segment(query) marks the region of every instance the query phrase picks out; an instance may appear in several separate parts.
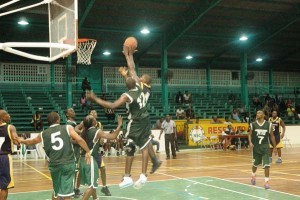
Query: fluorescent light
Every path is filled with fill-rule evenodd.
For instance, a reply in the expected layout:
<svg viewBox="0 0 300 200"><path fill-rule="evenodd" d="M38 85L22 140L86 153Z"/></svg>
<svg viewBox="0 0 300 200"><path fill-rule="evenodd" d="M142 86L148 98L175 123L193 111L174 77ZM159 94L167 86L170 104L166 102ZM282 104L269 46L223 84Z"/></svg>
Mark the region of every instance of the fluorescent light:
<svg viewBox="0 0 300 200"><path fill-rule="evenodd" d="M244 41L248 40L248 37L244 35L239 38L240 41Z"/></svg>
<svg viewBox="0 0 300 200"><path fill-rule="evenodd" d="M149 34L150 32L148 28L143 28L140 32L143 34Z"/></svg>
<svg viewBox="0 0 300 200"><path fill-rule="evenodd" d="M256 62L262 62L263 60L263 59L259 57L259 58L256 59Z"/></svg>
<svg viewBox="0 0 300 200"><path fill-rule="evenodd" d="M108 51L104 51L106 52L103 52L103 55L107 56L112 54Z"/></svg>
<svg viewBox="0 0 300 200"><path fill-rule="evenodd" d="M24 26L29 24L27 20L25 19L20 19L20 21L18 21L18 22L19 25L23 25Z"/></svg>
<svg viewBox="0 0 300 200"><path fill-rule="evenodd" d="M185 58L189 60L193 58L193 57L189 55L185 57Z"/></svg>

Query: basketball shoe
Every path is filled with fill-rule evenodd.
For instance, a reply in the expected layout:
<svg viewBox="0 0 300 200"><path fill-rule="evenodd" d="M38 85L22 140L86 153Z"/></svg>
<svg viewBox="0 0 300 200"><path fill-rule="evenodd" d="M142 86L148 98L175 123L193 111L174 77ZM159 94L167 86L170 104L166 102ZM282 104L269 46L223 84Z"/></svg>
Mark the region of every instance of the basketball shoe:
<svg viewBox="0 0 300 200"><path fill-rule="evenodd" d="M144 186L147 181L147 177L143 174L141 174L139 179L135 182L133 187L136 189L140 189Z"/></svg>
<svg viewBox="0 0 300 200"><path fill-rule="evenodd" d="M133 185L133 181L131 177L123 177L123 179L121 183L119 185L120 189L123 189L132 185Z"/></svg>

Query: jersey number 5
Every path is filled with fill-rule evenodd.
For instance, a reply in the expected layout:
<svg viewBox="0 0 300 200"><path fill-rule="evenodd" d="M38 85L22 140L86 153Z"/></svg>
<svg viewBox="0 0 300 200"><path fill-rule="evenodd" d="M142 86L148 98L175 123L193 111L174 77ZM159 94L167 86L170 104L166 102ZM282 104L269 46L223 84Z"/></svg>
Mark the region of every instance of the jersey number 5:
<svg viewBox="0 0 300 200"><path fill-rule="evenodd" d="M56 132L52 134L51 135L51 142L52 144L56 143L56 145L52 145L53 150L59 151L58 150L62 149L62 148L64 144L63 140L59 137L61 134L61 132Z"/></svg>

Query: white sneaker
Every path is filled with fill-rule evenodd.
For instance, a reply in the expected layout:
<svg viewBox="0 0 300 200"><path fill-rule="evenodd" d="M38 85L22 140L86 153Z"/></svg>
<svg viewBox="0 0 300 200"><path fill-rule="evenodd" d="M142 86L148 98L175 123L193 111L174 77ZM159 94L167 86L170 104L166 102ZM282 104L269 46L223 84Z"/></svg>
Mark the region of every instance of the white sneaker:
<svg viewBox="0 0 300 200"><path fill-rule="evenodd" d="M120 189L123 189L132 185L133 185L133 179L130 177L123 177L123 181L119 184Z"/></svg>
<svg viewBox="0 0 300 200"><path fill-rule="evenodd" d="M144 186L147 181L147 177L143 174L141 174L139 179L135 182L133 187L136 189L140 189Z"/></svg>

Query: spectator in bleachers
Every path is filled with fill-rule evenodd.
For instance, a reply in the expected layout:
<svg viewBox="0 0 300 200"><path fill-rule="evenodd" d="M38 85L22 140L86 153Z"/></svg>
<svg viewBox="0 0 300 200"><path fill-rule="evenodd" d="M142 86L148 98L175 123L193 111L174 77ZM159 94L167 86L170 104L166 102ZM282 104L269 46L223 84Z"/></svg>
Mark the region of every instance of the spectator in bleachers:
<svg viewBox="0 0 300 200"><path fill-rule="evenodd" d="M179 107L176 111L176 115L177 119L184 119L185 117L185 112L180 105Z"/></svg>
<svg viewBox="0 0 300 200"><path fill-rule="evenodd" d="M86 97L84 91L81 96L80 101L81 109L84 110L86 106Z"/></svg>
<svg viewBox="0 0 300 200"><path fill-rule="evenodd" d="M191 106L189 106L185 113L186 118L194 119L195 117L194 111L192 110Z"/></svg>
<svg viewBox="0 0 300 200"><path fill-rule="evenodd" d="M86 90L91 90L90 82L88 80L86 76L82 82L82 89L85 93Z"/></svg>
<svg viewBox="0 0 300 200"><path fill-rule="evenodd" d="M39 112L37 110L33 116L32 115L32 120L31 122L33 125L36 131L42 131L43 129L43 123L42 118Z"/></svg>
<svg viewBox="0 0 300 200"><path fill-rule="evenodd" d="M261 108L263 106L259 99L258 95L256 93L253 97L252 101L253 105L257 108Z"/></svg>
<svg viewBox="0 0 300 200"><path fill-rule="evenodd" d="M232 124L232 123L227 115L225 118L225 120L224 124L228 124L226 125Z"/></svg>
<svg viewBox="0 0 300 200"><path fill-rule="evenodd" d="M199 117L196 117L195 124L200 124L200 120Z"/></svg>
<svg viewBox="0 0 300 200"><path fill-rule="evenodd" d="M269 104L268 103L271 99L270 95L268 94L266 94L265 99L265 104Z"/></svg>
<svg viewBox="0 0 300 200"><path fill-rule="evenodd" d="M185 104L191 104L192 100L191 95L186 89L184 96L183 94L184 99L183 99Z"/></svg>
<svg viewBox="0 0 300 200"><path fill-rule="evenodd" d="M268 104L269 103L266 103L263 108L263 109L266 114L266 116L264 116L268 119L270 116L271 118L271 109Z"/></svg>
<svg viewBox="0 0 300 200"><path fill-rule="evenodd" d="M155 128L158 129L162 129L162 127L161 127L163 122L165 118L163 117L159 117L161 118L157 120L156 123Z"/></svg>
<svg viewBox="0 0 300 200"><path fill-rule="evenodd" d="M231 93L228 98L228 102L232 104L235 103L235 97L233 93Z"/></svg>
<svg viewBox="0 0 300 200"><path fill-rule="evenodd" d="M108 108L104 108L105 112L105 116L107 117L108 123L109 125L111 122L111 120L113 124L115 119L115 114L113 109Z"/></svg>
<svg viewBox="0 0 300 200"><path fill-rule="evenodd" d="M209 123L214 124L221 124L221 122L218 118L217 116L213 116L211 122Z"/></svg>
<svg viewBox="0 0 300 200"><path fill-rule="evenodd" d="M293 108L293 107L290 103L289 106L288 105L286 112L287 110L287 115L289 119L291 119L295 117L296 113L295 108Z"/></svg>
<svg viewBox="0 0 300 200"><path fill-rule="evenodd" d="M241 120L237 109L235 108L232 113L231 115L231 119L232 119L238 122L241 122Z"/></svg>
<svg viewBox="0 0 300 200"><path fill-rule="evenodd" d="M180 92L182 91L178 91L177 95L176 93L176 98L175 99L176 103L182 104L183 102L183 94Z"/></svg>
<svg viewBox="0 0 300 200"><path fill-rule="evenodd" d="M285 113L287 108L285 103L282 99L279 104L279 111L281 116L283 116Z"/></svg>
<svg viewBox="0 0 300 200"><path fill-rule="evenodd" d="M288 99L286 103L286 105L288 108L291 104L292 107L293 103L292 105L292 100L290 99Z"/></svg>
<svg viewBox="0 0 300 200"><path fill-rule="evenodd" d="M240 138L241 146L242 147L248 148L249 143L248 138ZM237 134L248 134L244 127L237 127L236 135Z"/></svg>

